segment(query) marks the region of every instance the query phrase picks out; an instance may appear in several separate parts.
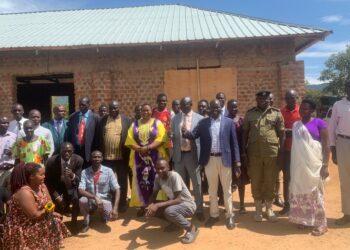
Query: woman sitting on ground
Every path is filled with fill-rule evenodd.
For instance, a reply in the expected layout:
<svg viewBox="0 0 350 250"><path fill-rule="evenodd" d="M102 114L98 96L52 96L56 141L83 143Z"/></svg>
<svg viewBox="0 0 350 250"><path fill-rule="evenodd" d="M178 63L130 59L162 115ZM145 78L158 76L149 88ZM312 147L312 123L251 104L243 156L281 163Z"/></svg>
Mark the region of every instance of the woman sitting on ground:
<svg viewBox="0 0 350 250"><path fill-rule="evenodd" d="M316 108L316 104L310 100L303 100L300 106L300 111L301 121L294 123L292 132L293 136L291 156L290 204L289 220L294 223L298 224L300 228L313 227L312 235L319 236L327 232L327 221L325 213L324 198L324 181L329 175L328 169L329 153L329 148L327 126L325 122L321 119L311 117Z"/></svg>
<svg viewBox="0 0 350 250"><path fill-rule="evenodd" d="M47 250L58 249L63 246L63 239L69 235L69 231L63 223L61 215L52 211L49 206L52 202L49 193L44 183L45 175L45 169L36 163L19 163L14 169L11 176L11 188L12 196L9 202L9 209L4 224L4 249L43 249Z"/></svg>

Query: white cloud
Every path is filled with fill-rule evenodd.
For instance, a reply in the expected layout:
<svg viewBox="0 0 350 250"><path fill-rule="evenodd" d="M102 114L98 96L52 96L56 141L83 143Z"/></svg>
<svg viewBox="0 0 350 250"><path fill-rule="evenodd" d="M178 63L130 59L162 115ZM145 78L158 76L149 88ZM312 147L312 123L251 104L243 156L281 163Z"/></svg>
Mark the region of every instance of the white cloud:
<svg viewBox="0 0 350 250"><path fill-rule="evenodd" d="M36 0L0 0L0 13L11 13L28 12L39 11L50 10L69 9L73 9L78 8L83 6L86 1L86 0L81 1L67 0L59 0L61 1L49 0L44 1Z"/></svg>
<svg viewBox="0 0 350 250"><path fill-rule="evenodd" d="M306 80L312 85L317 85L323 83L319 80L318 79L318 78L311 76L305 76L305 80Z"/></svg>
<svg viewBox="0 0 350 250"><path fill-rule="evenodd" d="M327 52L317 51L313 51L311 52L304 52L299 55L299 57L304 58L323 58L331 56L334 53L332 52Z"/></svg>
<svg viewBox="0 0 350 250"><path fill-rule="evenodd" d="M339 15L328 15L330 16L326 16L322 17L322 21L328 23L333 23L342 21L344 18L343 16Z"/></svg>
<svg viewBox="0 0 350 250"><path fill-rule="evenodd" d="M304 52L303 52L297 56L300 58L326 58L335 53L341 52L345 50L349 45L350 47L350 41L343 41L341 42L320 42L311 48Z"/></svg>
<svg viewBox="0 0 350 250"><path fill-rule="evenodd" d="M345 17L341 15L337 15L339 14L335 15L331 15L325 16L321 18L322 22L329 23L337 23L342 25L346 25L350 24L350 18Z"/></svg>

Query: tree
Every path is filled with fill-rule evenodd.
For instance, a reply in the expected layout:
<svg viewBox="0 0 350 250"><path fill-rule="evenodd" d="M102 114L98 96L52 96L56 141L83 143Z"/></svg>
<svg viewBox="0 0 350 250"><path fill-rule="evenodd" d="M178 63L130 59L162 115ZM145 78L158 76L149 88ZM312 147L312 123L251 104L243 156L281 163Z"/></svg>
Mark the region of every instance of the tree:
<svg viewBox="0 0 350 250"><path fill-rule="evenodd" d="M319 80L323 81L328 83L328 86L322 91L331 93L334 95L341 96L345 95L344 90L344 84L346 80L350 79L350 45L348 45L346 51L342 52L331 55L329 59L325 63L326 68L322 71Z"/></svg>

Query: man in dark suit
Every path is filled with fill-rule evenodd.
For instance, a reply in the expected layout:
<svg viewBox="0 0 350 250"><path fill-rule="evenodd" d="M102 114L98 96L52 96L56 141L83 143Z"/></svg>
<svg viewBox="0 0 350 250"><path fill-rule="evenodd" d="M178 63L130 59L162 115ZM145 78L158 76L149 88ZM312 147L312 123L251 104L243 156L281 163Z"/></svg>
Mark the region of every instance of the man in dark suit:
<svg viewBox="0 0 350 250"><path fill-rule="evenodd" d="M127 208L128 173L129 165L129 159L130 149L124 145L127 137L128 129L130 126L130 120L119 112L120 106L117 101L112 101L109 105L109 115L102 118L99 125L98 134L99 147L103 153L104 159L104 165L111 168L117 175L118 182L120 186L120 193L119 212L125 212Z"/></svg>
<svg viewBox="0 0 350 250"><path fill-rule="evenodd" d="M53 155L59 154L60 152L61 145L65 140L65 135L67 128L67 121L65 118L66 114L66 110L64 106L65 105L58 105L53 108L54 118L50 121L43 124L42 126L50 130L51 133L53 138L54 144L54 150Z"/></svg>
<svg viewBox="0 0 350 250"><path fill-rule="evenodd" d="M235 225L234 222L232 204L232 193L231 189L232 179L232 165L234 173L238 176L240 175L240 160L239 147L236 132L232 120L222 115L221 114L221 106L219 100L214 100L210 102L210 117L202 119L192 131L193 132L187 131L185 127L181 128L184 137L193 140L199 137L200 141L200 150L199 165L205 169L205 173L207 177L209 186L210 212L210 216L205 225L211 228L215 223L219 221L219 211L217 195L218 185L218 181L220 180L224 194L224 200L226 212L226 226L229 230L234 229Z"/></svg>
<svg viewBox="0 0 350 250"><path fill-rule="evenodd" d="M74 147L74 152L79 155L84 159L84 168L88 167L89 165L91 153L94 149L97 149L97 145L96 136L98 127L99 117L95 114L89 109L90 105L90 100L88 97L84 97L79 100L79 109L81 110L74 113L70 116L68 123L67 134L67 139Z"/></svg>
<svg viewBox="0 0 350 250"><path fill-rule="evenodd" d="M59 210L65 213L69 212L69 207L72 203L72 222L76 224L77 218L79 211L79 207L78 188L80 180L82 169L83 164L83 160L80 156L73 153L73 148L72 144L68 142L64 142L61 146L60 153L52 156L53 157L49 158L46 164L46 175L45 182L47 186L53 201L57 206Z"/></svg>
<svg viewBox="0 0 350 250"><path fill-rule="evenodd" d="M199 121L204 117L192 111L192 101L191 97L183 97L180 102L180 107L181 111L172 118L171 122L171 126L173 137L173 154L172 158L174 163L174 169L186 182L186 177L189 176L191 180L196 204L196 216L200 221L204 221L205 219L203 212L203 196L201 190L201 178L200 167L198 166L199 140L195 141L191 141L182 137L181 131L181 127L185 127L189 131L193 130L197 125Z"/></svg>

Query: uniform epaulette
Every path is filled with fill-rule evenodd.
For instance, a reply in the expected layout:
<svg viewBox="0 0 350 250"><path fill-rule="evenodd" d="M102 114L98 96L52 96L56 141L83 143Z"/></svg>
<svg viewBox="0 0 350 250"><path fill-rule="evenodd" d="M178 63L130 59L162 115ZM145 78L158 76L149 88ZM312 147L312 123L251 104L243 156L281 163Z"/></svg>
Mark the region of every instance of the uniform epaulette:
<svg viewBox="0 0 350 250"><path fill-rule="evenodd" d="M272 109L276 111L280 111L280 109L276 107L271 106L271 110Z"/></svg>
<svg viewBox="0 0 350 250"><path fill-rule="evenodd" d="M252 108L247 111L247 112L256 110L256 107L252 107Z"/></svg>

